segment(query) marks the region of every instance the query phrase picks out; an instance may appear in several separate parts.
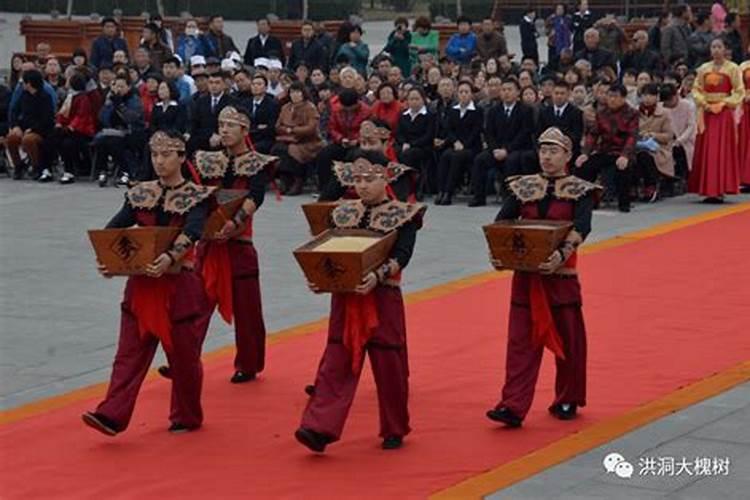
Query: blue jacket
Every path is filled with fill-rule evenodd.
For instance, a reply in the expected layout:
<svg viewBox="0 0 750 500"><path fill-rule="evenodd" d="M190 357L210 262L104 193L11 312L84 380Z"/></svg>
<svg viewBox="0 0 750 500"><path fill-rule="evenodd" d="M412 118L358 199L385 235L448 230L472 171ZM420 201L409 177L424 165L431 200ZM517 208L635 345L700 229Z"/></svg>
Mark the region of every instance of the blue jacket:
<svg viewBox="0 0 750 500"><path fill-rule="evenodd" d="M209 50L207 46L207 43L203 35L195 35L191 36L185 35L181 35L178 40L175 52L182 60L184 65L189 66L191 57L197 55L204 56L204 57L209 55Z"/></svg>
<svg viewBox="0 0 750 500"><path fill-rule="evenodd" d="M19 101L23 93L23 82L21 80L14 89L10 101L8 111L8 120L10 121L13 110ZM57 110L57 94L53 86L46 81L43 81L43 89L50 98L51 100L53 112Z"/></svg>
<svg viewBox="0 0 750 500"><path fill-rule="evenodd" d="M129 132L139 131L145 129L144 112L141 101L137 93L132 90L123 97L109 95L99 114L99 122L102 128L112 128L122 130Z"/></svg>
<svg viewBox="0 0 750 500"><path fill-rule="evenodd" d="M477 48L477 39L475 33L471 32L465 35L457 33L451 36L445 49L447 57L461 64L467 64L475 57Z"/></svg>
<svg viewBox="0 0 750 500"><path fill-rule="evenodd" d="M90 57L90 63L93 67L98 69L103 64L107 64L111 65L113 62L113 55L115 51L122 50L128 55L128 47L126 41L120 37L116 37L111 39L101 35L95 39L92 45Z"/></svg>

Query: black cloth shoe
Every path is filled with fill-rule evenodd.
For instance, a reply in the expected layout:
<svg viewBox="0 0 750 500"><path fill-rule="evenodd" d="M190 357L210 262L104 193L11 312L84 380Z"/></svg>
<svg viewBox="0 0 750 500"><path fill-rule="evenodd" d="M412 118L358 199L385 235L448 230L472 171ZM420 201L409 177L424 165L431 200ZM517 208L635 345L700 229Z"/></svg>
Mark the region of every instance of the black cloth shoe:
<svg viewBox="0 0 750 500"><path fill-rule="evenodd" d="M90 427L108 436L115 436L119 432L116 424L109 419L100 414L93 412L87 412L82 415L83 422Z"/></svg>
<svg viewBox="0 0 750 500"><path fill-rule="evenodd" d="M236 384L248 382L252 381L256 379L256 373L250 373L237 370L231 378L229 382Z"/></svg>
<svg viewBox="0 0 750 500"><path fill-rule="evenodd" d="M13 174L12 176L13 180L19 180L23 179L23 175L25 167L23 166L15 166L13 170Z"/></svg>
<svg viewBox="0 0 750 500"><path fill-rule="evenodd" d="M630 204L629 203L625 204L626 203L622 203L618 204L618 210L623 213L629 213L631 210Z"/></svg>
<svg viewBox="0 0 750 500"><path fill-rule="evenodd" d="M552 415L561 420L571 420L577 417L577 405L573 404L560 403L549 408L549 411Z"/></svg>
<svg viewBox="0 0 750 500"><path fill-rule="evenodd" d="M168 432L175 434L180 434L190 432L194 430L198 429L198 427L189 427L177 422L173 422L168 429Z"/></svg>
<svg viewBox="0 0 750 500"><path fill-rule="evenodd" d="M475 207L486 206L486 200L474 198L468 204L469 207Z"/></svg>
<svg viewBox="0 0 750 500"><path fill-rule="evenodd" d="M315 394L315 385L310 384L305 386L304 391L308 396L311 396Z"/></svg>
<svg viewBox="0 0 750 500"><path fill-rule="evenodd" d="M489 419L493 421L502 423L509 427L514 428L519 428L522 424L522 419L513 413L512 411L505 407L498 408L487 411L486 415Z"/></svg>
<svg viewBox="0 0 750 500"><path fill-rule="evenodd" d="M301 427L295 432L295 439L312 451L320 453L324 452L326 446L330 443L330 439L326 436L307 428Z"/></svg>
<svg viewBox="0 0 750 500"><path fill-rule="evenodd" d="M746 194L750 193L750 185L742 185L740 188L740 193Z"/></svg>
<svg viewBox="0 0 750 500"><path fill-rule="evenodd" d="M723 197L708 197L703 200L702 199L702 203L707 204L720 204L724 203L724 201Z"/></svg>
<svg viewBox="0 0 750 500"><path fill-rule="evenodd" d="M445 193L442 201L442 205L444 206L448 206L452 205L452 195L448 193Z"/></svg>
<svg viewBox="0 0 750 500"><path fill-rule="evenodd" d="M403 438L400 436L387 436L383 441L382 445L382 449L387 450L397 449L402 447L403 443Z"/></svg>
<svg viewBox="0 0 750 500"><path fill-rule="evenodd" d="M163 378L170 379L172 378L170 367L167 365L161 365L157 370L157 371Z"/></svg>

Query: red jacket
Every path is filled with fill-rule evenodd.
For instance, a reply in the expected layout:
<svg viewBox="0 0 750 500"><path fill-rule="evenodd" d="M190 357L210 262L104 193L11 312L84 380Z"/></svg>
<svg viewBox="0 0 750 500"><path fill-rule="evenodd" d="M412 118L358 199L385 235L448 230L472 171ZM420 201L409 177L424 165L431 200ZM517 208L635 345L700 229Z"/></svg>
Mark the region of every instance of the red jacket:
<svg viewBox="0 0 750 500"><path fill-rule="evenodd" d="M372 106L372 116L381 120L388 124L391 130L391 137L394 137L403 108L401 102L395 100L388 104L378 101Z"/></svg>
<svg viewBox="0 0 750 500"><path fill-rule="evenodd" d="M339 144L345 138L352 141L358 140L361 123L371 116L371 110L365 103L359 102L357 110L349 111L344 109L340 106L332 110L328 126L329 139L333 142Z"/></svg>
<svg viewBox="0 0 750 500"><path fill-rule="evenodd" d="M151 94L148 92L145 82L139 87L139 92L144 112L144 121L147 129L149 127L154 105L158 102L158 94Z"/></svg>
<svg viewBox="0 0 750 500"><path fill-rule="evenodd" d="M88 93L80 93L73 97L70 111L67 117L58 113L56 119L57 123L64 127L68 127L74 131L86 136L91 137L96 133L96 117L92 101Z"/></svg>

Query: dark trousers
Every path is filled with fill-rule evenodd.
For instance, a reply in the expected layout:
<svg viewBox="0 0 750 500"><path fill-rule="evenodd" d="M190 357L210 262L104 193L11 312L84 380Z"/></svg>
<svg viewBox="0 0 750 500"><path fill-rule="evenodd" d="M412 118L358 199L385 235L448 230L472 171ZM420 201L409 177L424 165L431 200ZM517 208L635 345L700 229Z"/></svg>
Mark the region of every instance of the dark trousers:
<svg viewBox="0 0 750 500"><path fill-rule="evenodd" d="M475 200L484 201L486 198L488 172L492 169L497 169L500 185L504 187L506 178L513 175L518 175L522 173L522 151L517 151L509 152L508 156L502 161L498 162L494 156L492 150L485 150L475 158L472 166L471 181Z"/></svg>
<svg viewBox="0 0 750 500"><path fill-rule="evenodd" d="M266 331L263 317L259 277L258 255L253 245L234 240L228 241L230 261L232 270L232 290L235 331L236 354L234 363L235 369L248 373L259 373L264 369L265 356Z"/></svg>
<svg viewBox="0 0 750 500"><path fill-rule="evenodd" d="M660 179L660 174L656 166L653 156L649 153L644 151L639 151L636 156L634 177L634 182L637 183L642 179L645 187L658 187Z"/></svg>
<svg viewBox="0 0 750 500"><path fill-rule="evenodd" d="M428 151L425 149L417 147L411 147L405 150L397 150L397 157L400 162L415 169L417 172L421 172L424 163L427 158Z"/></svg>
<svg viewBox="0 0 750 500"><path fill-rule="evenodd" d="M91 137L63 128L56 129L54 138L57 151L63 162L65 172L76 175L85 175L89 174L91 161L89 147Z"/></svg>
<svg viewBox="0 0 750 500"><path fill-rule="evenodd" d="M256 151L260 153L266 154L270 153L274 145L274 141L267 139L265 140L253 141L253 145Z"/></svg>
<svg viewBox="0 0 750 500"><path fill-rule="evenodd" d="M300 178L304 179L306 176L306 171L305 166L301 164L290 155L288 151L289 147L287 143L277 143L271 148L270 152L271 154L280 158L279 162L279 166L277 171L279 176L288 181L294 178Z"/></svg>
<svg viewBox="0 0 750 500"><path fill-rule="evenodd" d="M379 325L362 354L369 356L378 394L381 437L404 436L410 432L408 406L408 365L406 347L404 307L400 288L380 286L374 290L379 320ZM315 382L315 391L308 402L302 418L301 426L323 434L335 441L340 437L359 382L361 371L353 372L351 354L343 343L343 330L345 319L344 299L341 294L333 294L327 346L321 360Z"/></svg>
<svg viewBox="0 0 750 500"><path fill-rule="evenodd" d="M466 149L458 151L453 149L449 149L442 153L438 166L438 192L451 194L452 196L456 188L460 186L464 177L466 172L470 170L473 160L476 155L476 151Z"/></svg>
<svg viewBox="0 0 750 500"><path fill-rule="evenodd" d="M100 173L106 171L108 157L111 157L116 167L122 174L126 173L131 176L135 176L139 174L138 161L140 150L143 147L142 142L145 138L144 134L132 133L124 137L112 136L100 136L95 138L94 142L96 154L96 172Z"/></svg>
<svg viewBox="0 0 750 500"><path fill-rule="evenodd" d="M316 166L318 181L318 188L321 192L328 184L333 173L333 161L343 161L351 149L336 143L331 143L324 148L319 154L316 161Z"/></svg>
<svg viewBox="0 0 750 500"><path fill-rule="evenodd" d="M575 170L574 174L590 182L596 182L598 175L602 176L606 187L610 189L613 183L617 197L619 206L630 206L631 170L630 166L621 171L616 165L617 155L599 154L597 153L590 156L587 162L581 167Z"/></svg>

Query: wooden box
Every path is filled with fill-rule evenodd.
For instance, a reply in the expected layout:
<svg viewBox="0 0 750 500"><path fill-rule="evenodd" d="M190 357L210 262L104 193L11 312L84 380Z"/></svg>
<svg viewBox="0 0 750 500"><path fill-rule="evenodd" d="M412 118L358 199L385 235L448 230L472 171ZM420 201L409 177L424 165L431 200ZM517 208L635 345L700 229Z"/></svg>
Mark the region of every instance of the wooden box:
<svg viewBox="0 0 750 500"><path fill-rule="evenodd" d="M331 227L330 217L332 212L337 206L339 202L314 202L316 203L303 204L302 208L310 227L313 236L317 236L327 230Z"/></svg>
<svg viewBox="0 0 750 500"><path fill-rule="evenodd" d="M351 292L360 284L365 275L384 263L388 258L397 237L396 230L385 235L376 232L360 229L348 229L334 228L324 232L294 251L294 255L302 269L308 281L318 286L322 292ZM372 243L365 242L362 238L372 239ZM339 241L341 245L337 249L335 241Z"/></svg>
<svg viewBox="0 0 750 500"><path fill-rule="evenodd" d="M171 227L155 227L142 227L111 229L89 230L88 234L99 262L106 266L110 274L120 276L145 274L145 268L153 262L155 258L169 249L175 239L181 232L181 228Z"/></svg>
<svg viewBox="0 0 750 500"><path fill-rule="evenodd" d="M509 220L505 221L499 221L483 227L492 257L501 261L504 268L522 271L537 271L539 265L546 261L550 254L557 249L572 227L573 223L566 221L540 220Z"/></svg>
<svg viewBox="0 0 750 500"><path fill-rule="evenodd" d="M227 221L232 219L243 204L248 192L247 190L229 189L220 189L214 194L218 205L207 218L204 228L203 239L214 239L216 235L222 228Z"/></svg>

